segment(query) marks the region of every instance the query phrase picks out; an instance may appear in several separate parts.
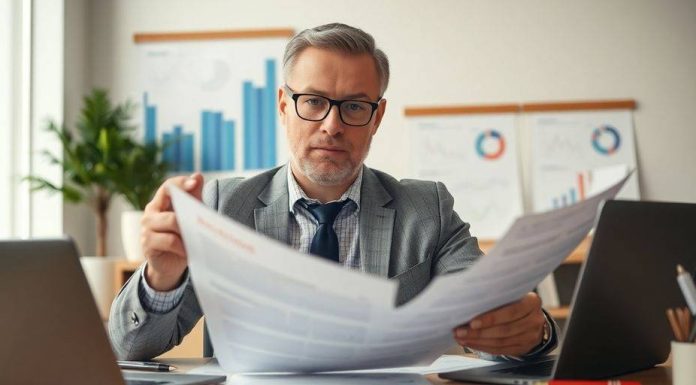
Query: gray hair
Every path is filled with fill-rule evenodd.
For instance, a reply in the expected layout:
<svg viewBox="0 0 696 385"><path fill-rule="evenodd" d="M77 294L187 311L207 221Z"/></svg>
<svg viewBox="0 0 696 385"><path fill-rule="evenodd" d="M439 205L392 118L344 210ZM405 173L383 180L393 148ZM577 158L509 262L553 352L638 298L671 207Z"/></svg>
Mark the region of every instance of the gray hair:
<svg viewBox="0 0 696 385"><path fill-rule="evenodd" d="M358 28L339 23L331 23L304 30L294 36L286 46L283 61L284 76L286 81L298 55L306 48L313 47L332 50L353 55L370 54L374 59L380 82L380 96L383 96L387 88L389 80L389 62L385 53L376 47L374 39L371 35Z"/></svg>

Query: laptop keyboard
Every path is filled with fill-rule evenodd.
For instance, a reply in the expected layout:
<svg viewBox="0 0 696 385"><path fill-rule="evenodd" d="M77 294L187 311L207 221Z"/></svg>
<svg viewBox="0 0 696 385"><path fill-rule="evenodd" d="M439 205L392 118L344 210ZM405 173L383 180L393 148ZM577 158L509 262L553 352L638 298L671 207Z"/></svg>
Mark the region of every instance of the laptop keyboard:
<svg viewBox="0 0 696 385"><path fill-rule="evenodd" d="M498 373L508 373L516 375L535 377L539 376L540 377L551 376L555 360L549 360L540 362L517 366L509 368L494 370L491 372Z"/></svg>

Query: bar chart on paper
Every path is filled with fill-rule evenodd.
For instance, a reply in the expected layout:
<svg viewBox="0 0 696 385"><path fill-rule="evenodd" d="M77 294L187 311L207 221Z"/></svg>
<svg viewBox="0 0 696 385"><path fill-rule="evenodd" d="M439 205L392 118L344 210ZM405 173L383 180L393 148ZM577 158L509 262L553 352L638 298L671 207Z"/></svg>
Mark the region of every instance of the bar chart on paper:
<svg viewBox="0 0 696 385"><path fill-rule="evenodd" d="M271 168L285 161L286 153L283 135L278 135L277 100L280 72L278 55L282 52L286 39L270 39L266 41L232 41L162 43L143 45L140 51L141 68L142 138L147 143L157 142L164 146L163 158L175 173L188 173L193 171L212 172L252 172Z"/></svg>
<svg viewBox="0 0 696 385"><path fill-rule="evenodd" d="M559 193L551 197L551 204L554 210L555 209L568 206L585 200L590 172L577 172L574 178L567 178L569 183L570 179L574 179L572 184L568 183L568 187L566 189L562 189Z"/></svg>

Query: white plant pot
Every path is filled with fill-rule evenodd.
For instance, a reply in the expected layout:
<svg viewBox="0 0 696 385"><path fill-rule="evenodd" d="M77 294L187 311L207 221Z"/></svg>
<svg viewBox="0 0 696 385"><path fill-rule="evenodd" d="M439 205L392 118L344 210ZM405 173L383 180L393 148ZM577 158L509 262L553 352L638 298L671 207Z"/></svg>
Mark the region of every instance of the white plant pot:
<svg viewBox="0 0 696 385"><path fill-rule="evenodd" d="M140 221L143 215L143 211L123 211L121 217L121 234L122 242L125 254L127 260L133 262L140 262L144 261L144 257L140 241L141 233L141 228Z"/></svg>
<svg viewBox="0 0 696 385"><path fill-rule="evenodd" d="M104 320L108 319L111 304L116 295L115 282L115 266L117 261L122 260L122 257L97 257L90 256L86 257L81 257L80 261L101 316Z"/></svg>

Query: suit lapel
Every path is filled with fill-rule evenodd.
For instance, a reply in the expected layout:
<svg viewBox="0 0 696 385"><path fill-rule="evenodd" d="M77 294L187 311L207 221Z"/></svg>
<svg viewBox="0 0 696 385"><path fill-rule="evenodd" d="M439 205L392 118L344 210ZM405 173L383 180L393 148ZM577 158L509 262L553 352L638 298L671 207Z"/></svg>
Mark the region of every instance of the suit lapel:
<svg viewBox="0 0 696 385"><path fill-rule="evenodd" d="M391 195L386 191L373 171L365 166L363 176L360 203L359 232L360 254L364 268L369 273L387 277L388 273L395 213L394 209L383 207L392 200Z"/></svg>
<svg viewBox="0 0 696 385"><path fill-rule="evenodd" d="M266 206L253 209L254 213L255 227L256 231L278 240L287 244L288 240L289 213L288 202L287 165L280 168L273 177L267 187L259 194L258 199Z"/></svg>

